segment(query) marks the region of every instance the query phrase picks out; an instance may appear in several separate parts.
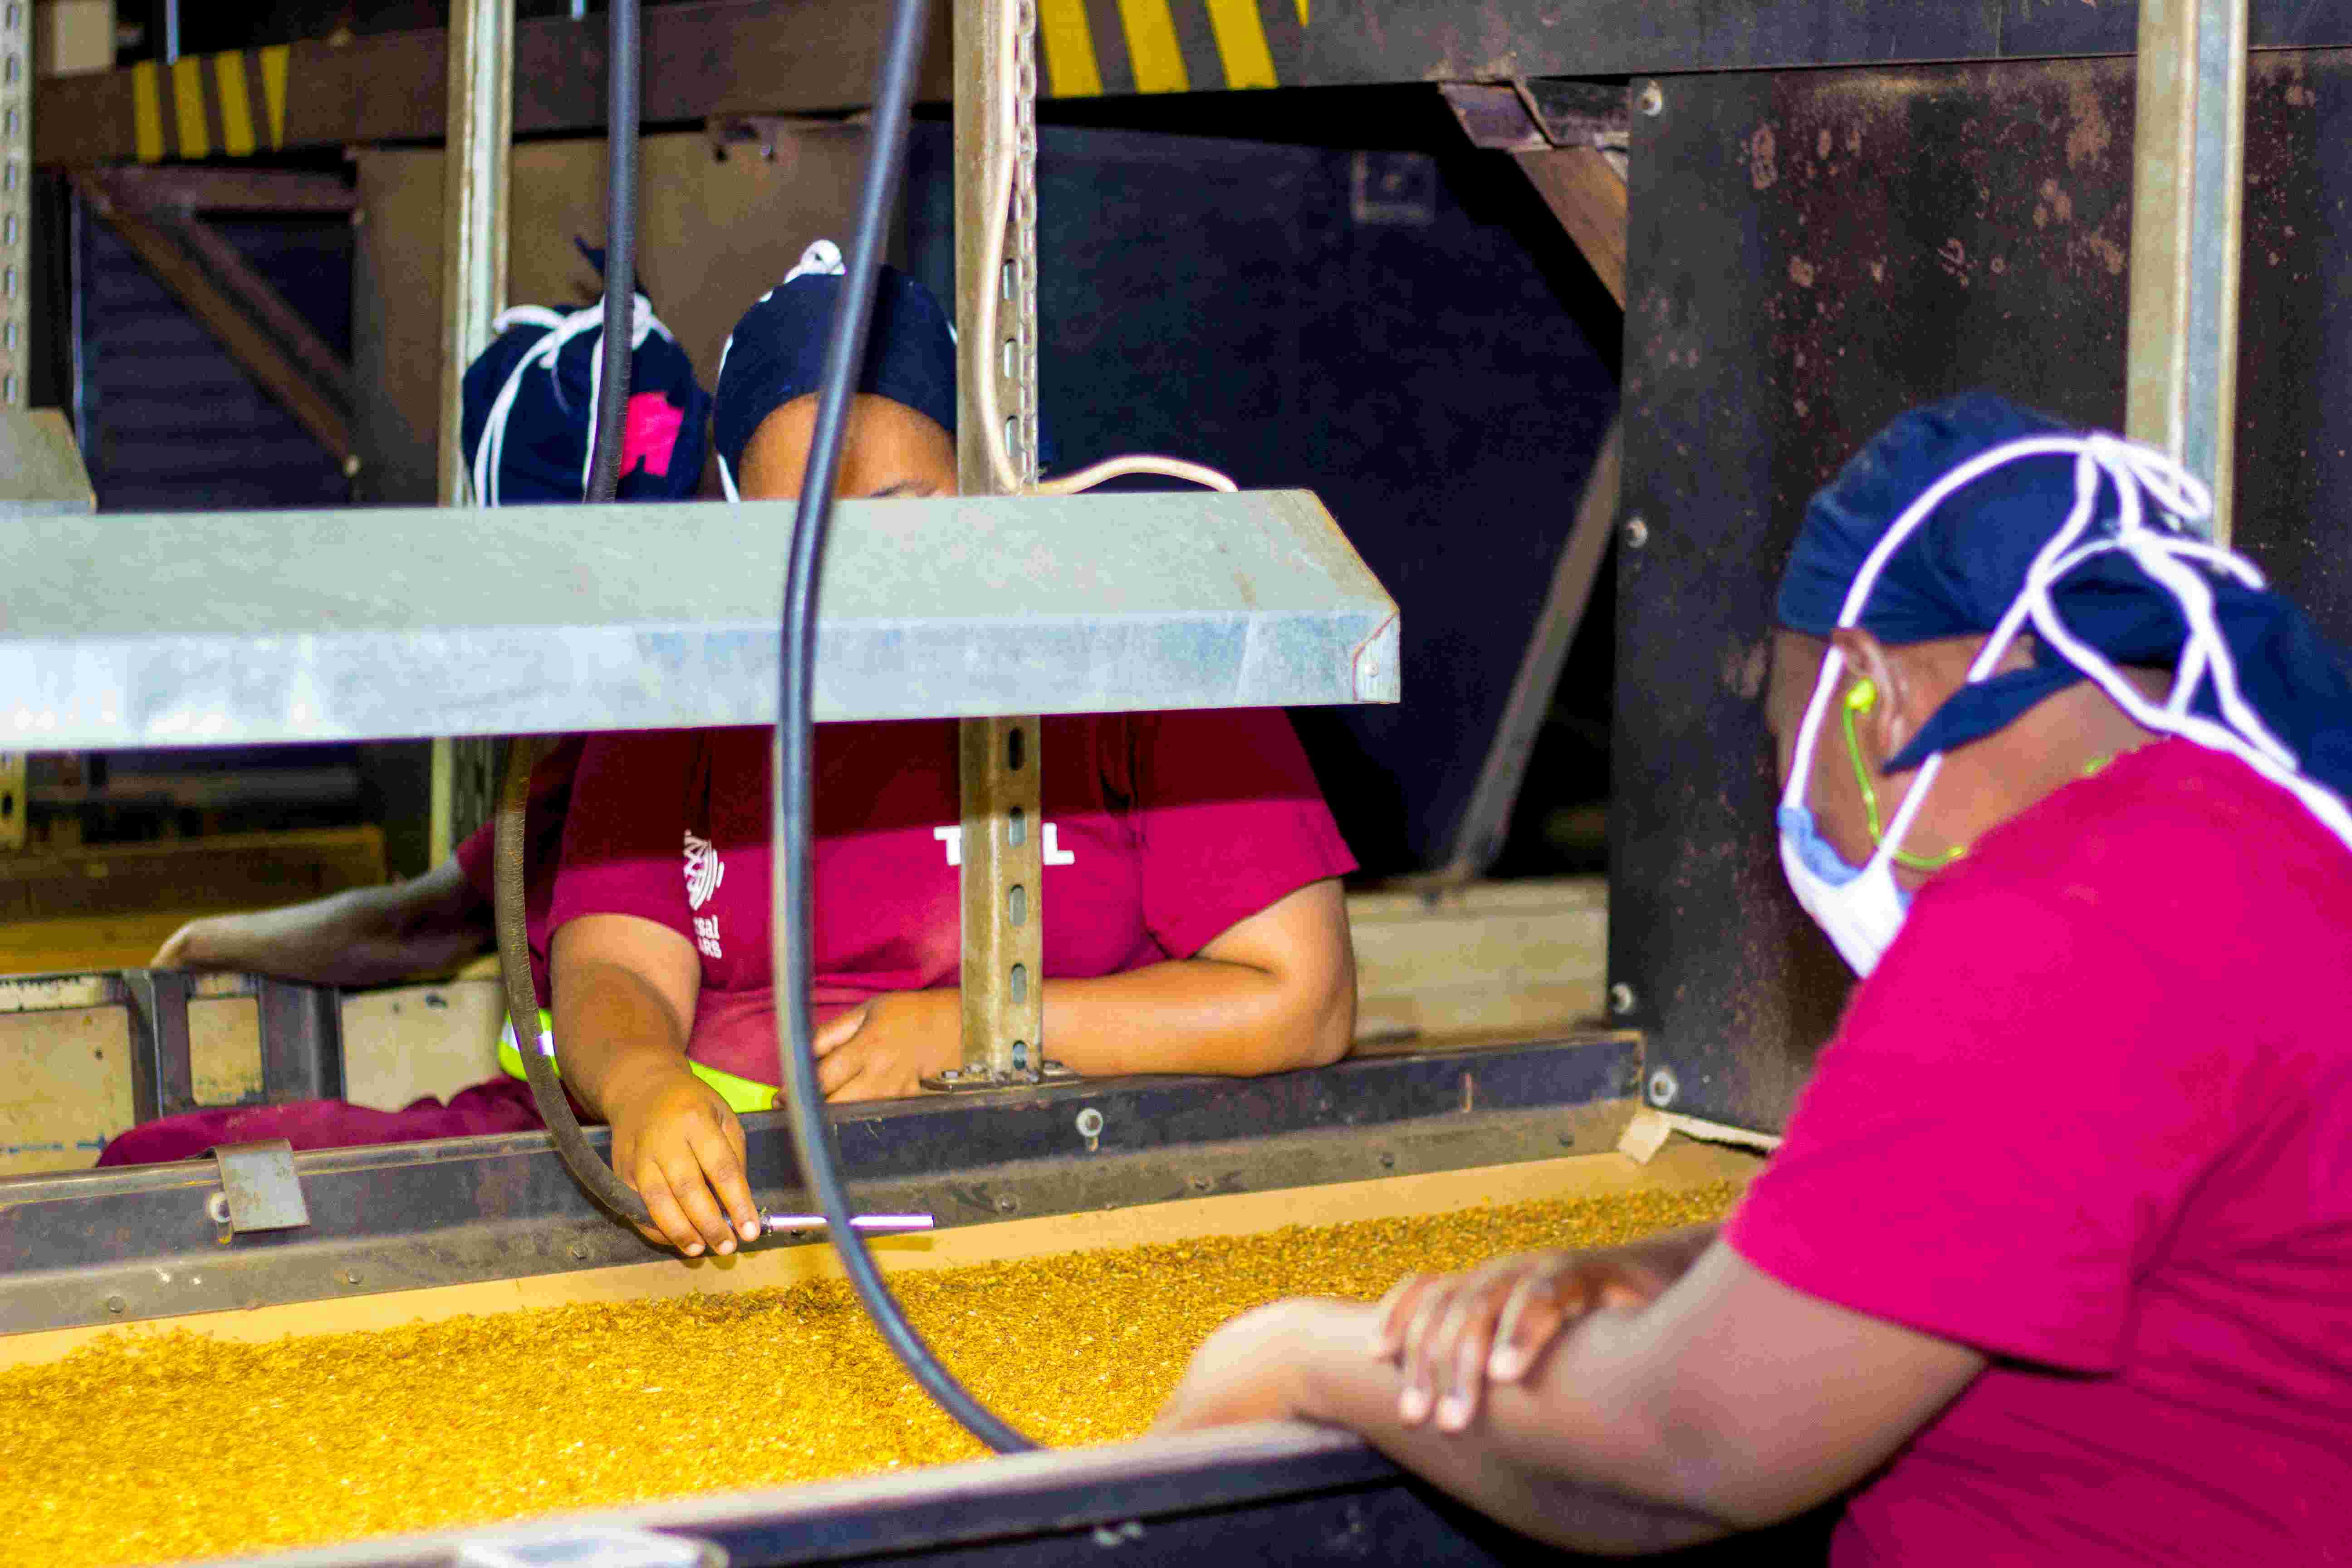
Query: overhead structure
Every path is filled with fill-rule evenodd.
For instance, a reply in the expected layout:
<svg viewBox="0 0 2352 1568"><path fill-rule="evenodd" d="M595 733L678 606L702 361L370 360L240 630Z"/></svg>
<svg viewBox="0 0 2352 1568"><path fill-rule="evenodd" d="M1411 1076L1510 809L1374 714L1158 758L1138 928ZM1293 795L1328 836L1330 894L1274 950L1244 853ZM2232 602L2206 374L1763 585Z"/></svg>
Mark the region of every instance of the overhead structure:
<svg viewBox="0 0 2352 1568"><path fill-rule="evenodd" d="M2142 0L2139 5L2126 433L2166 451L2212 489L2212 535L2225 546L2230 541L2234 476L2249 0Z"/></svg>
<svg viewBox="0 0 2352 1568"><path fill-rule="evenodd" d="M339 511L121 515L100 533L67 518L30 517L20 523L0 657L0 746L42 749L249 744L443 734L475 735L772 723L776 658L772 601L793 509L786 502L589 508L431 509ZM822 721L1393 701L1398 695L1396 608L1311 494L1280 491L845 501L828 555L814 702Z"/></svg>

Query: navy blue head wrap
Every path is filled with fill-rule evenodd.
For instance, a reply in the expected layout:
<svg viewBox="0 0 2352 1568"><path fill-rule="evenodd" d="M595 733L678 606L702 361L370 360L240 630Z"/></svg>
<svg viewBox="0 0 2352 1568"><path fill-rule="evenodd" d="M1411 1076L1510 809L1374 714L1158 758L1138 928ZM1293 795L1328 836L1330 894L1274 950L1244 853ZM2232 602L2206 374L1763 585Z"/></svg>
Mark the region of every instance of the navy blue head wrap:
<svg viewBox="0 0 2352 1568"><path fill-rule="evenodd" d="M716 395L713 440L730 476L740 471L744 450L761 422L778 407L818 390L835 304L844 280L838 250L827 240L813 244L786 279L755 303L736 326L723 355ZM956 429L956 349L951 325L937 300L915 279L886 264L878 275L866 360L856 390L889 398L931 418L952 437Z"/></svg>
<svg viewBox="0 0 2352 1568"><path fill-rule="evenodd" d="M1858 626L1891 646L1992 632L2022 592L2030 566L2074 510L2077 458L2058 454L2026 457L1995 468L1953 493L1890 556L1860 613ZM1911 504L1954 468L2019 438L2084 434L1987 392L1975 392L1904 414L1881 431L1810 504L1778 596L1778 620L1791 630L1829 637L1865 559ZM2202 563L2190 564L2214 594L2216 624L2247 701L2275 738L2294 752L2302 775L2343 800L2352 800L2352 664L2288 600ZM2175 668L2190 627L2175 597L2126 554L2110 551L2080 563L2051 590L2052 609L2074 637L2117 666ZM2087 675L2042 637L2034 637L2032 666L1994 676L1957 691L1886 767L1895 773L2000 730L2033 705ZM2120 507L2112 481L2102 479L2091 533L2115 531ZM2210 678L2190 704L2190 712L2218 721L2222 718Z"/></svg>
<svg viewBox="0 0 2352 1568"><path fill-rule="evenodd" d="M600 305L570 313L530 305L508 310L499 318L499 334L467 369L463 378L462 439L469 473L480 474L475 500L483 504L581 501L585 496L596 363L602 350ZM690 499L700 487L710 400L698 384L690 361L639 293L618 499L628 501Z"/></svg>

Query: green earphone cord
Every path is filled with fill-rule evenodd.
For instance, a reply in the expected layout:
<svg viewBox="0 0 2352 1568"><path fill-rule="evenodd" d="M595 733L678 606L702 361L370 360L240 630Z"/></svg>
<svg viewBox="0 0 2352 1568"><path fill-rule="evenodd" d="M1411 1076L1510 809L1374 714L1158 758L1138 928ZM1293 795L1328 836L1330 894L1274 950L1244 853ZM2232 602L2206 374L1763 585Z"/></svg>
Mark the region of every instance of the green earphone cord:
<svg viewBox="0 0 2352 1568"><path fill-rule="evenodd" d="M1885 842L1876 793L1861 753L1854 721L1855 714L1874 706L1876 696L1874 684L1867 679L1858 682L1840 703L1842 723L1850 758L1865 808L1867 823L1874 843L1884 846ZM1895 846L1891 852L1893 860L1911 869L1936 872L1964 858L1968 849L1958 846L1940 858L1918 856Z"/></svg>

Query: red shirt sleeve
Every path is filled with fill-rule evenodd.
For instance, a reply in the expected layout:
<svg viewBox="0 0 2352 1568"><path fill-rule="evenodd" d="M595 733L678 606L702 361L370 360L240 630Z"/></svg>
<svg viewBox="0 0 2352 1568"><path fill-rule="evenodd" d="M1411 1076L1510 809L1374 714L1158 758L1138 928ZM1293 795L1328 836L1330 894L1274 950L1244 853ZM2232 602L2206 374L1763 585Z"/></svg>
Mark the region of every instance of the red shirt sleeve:
<svg viewBox="0 0 2352 1568"><path fill-rule="evenodd" d="M692 931L682 867L683 842L688 822L688 794L704 738L694 731L670 731L591 737L583 749L572 791L550 919L551 932L586 914L627 914L666 925L692 940Z"/></svg>
<svg viewBox="0 0 2352 1568"><path fill-rule="evenodd" d="M1752 1264L1801 1291L1985 1352L2086 1373L2114 1370L2127 1342L2136 1282L2160 1252L2190 1192L2222 1160L2245 1121L2246 1053L2190 992L2201 984L2157 961L2104 921L2002 884L1925 889L1898 939L1856 996L1801 1096L1782 1145L1727 1228L1727 1240Z"/></svg>
<svg viewBox="0 0 2352 1568"><path fill-rule="evenodd" d="M1344 874L1356 868L1285 712L1267 709L1177 711L1140 716L1136 726L1133 824L1139 854L1144 922L1163 951L1178 958L1191 957L1228 929L1310 882Z"/></svg>

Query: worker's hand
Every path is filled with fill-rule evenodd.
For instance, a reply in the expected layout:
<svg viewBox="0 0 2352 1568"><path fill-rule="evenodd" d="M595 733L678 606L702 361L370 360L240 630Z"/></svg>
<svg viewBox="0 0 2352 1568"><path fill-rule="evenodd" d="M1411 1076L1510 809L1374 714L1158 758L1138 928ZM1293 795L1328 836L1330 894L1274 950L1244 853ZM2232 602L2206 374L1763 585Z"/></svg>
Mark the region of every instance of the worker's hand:
<svg viewBox="0 0 2352 1568"><path fill-rule="evenodd" d="M813 1044L821 1090L831 1102L913 1096L920 1092L920 1079L961 1065L961 997L956 989L886 993L835 1016L815 1030Z"/></svg>
<svg viewBox="0 0 2352 1568"><path fill-rule="evenodd" d="M614 1171L644 1197L656 1228L646 1231L649 1239L672 1245L688 1258L709 1249L725 1256L761 1235L760 1215L745 1177L745 1140L740 1125L719 1095L679 1063L655 1065L613 1085L608 1091Z"/></svg>
<svg viewBox="0 0 2352 1568"><path fill-rule="evenodd" d="M1370 1311L1361 1304L1315 1299L1293 1299L1261 1307L1228 1321L1201 1344L1156 1421L1154 1431L1171 1432L1302 1416L1302 1378L1317 1356L1350 1356L1366 1331Z"/></svg>
<svg viewBox="0 0 2352 1568"><path fill-rule="evenodd" d="M1440 1431L1463 1431L1475 1419L1486 1383L1512 1384L1524 1380L1564 1331L1592 1311L1643 1308L1672 1285L1681 1271L1675 1253L1637 1243L1630 1247L1524 1254L1497 1260L1468 1273L1445 1276L1412 1275L1400 1281L1381 1302L1375 1323L1372 1348L1375 1358L1394 1363L1402 1374L1398 1417L1409 1426L1432 1418Z"/></svg>
<svg viewBox="0 0 2352 1568"><path fill-rule="evenodd" d="M299 920L289 917L310 910L313 906L299 906L296 910L244 911L203 917L187 921L172 934L149 962L148 968L201 971L246 970L273 973L299 965L311 955L310 933Z"/></svg>

